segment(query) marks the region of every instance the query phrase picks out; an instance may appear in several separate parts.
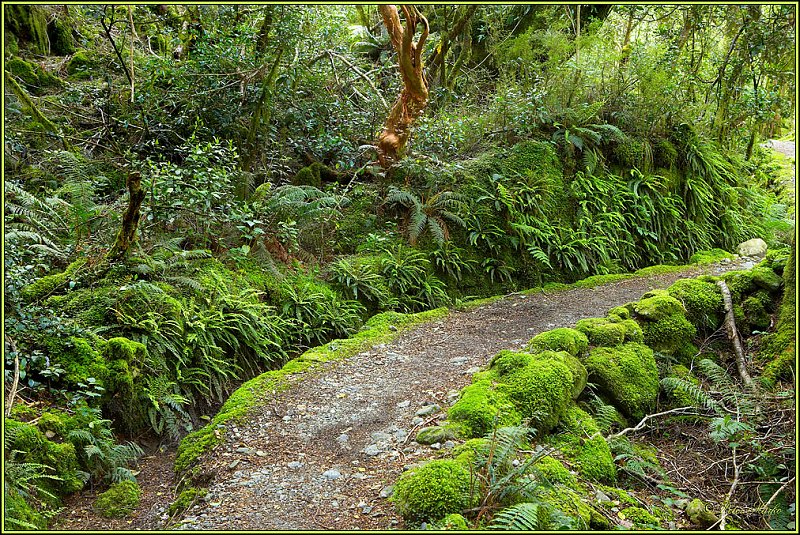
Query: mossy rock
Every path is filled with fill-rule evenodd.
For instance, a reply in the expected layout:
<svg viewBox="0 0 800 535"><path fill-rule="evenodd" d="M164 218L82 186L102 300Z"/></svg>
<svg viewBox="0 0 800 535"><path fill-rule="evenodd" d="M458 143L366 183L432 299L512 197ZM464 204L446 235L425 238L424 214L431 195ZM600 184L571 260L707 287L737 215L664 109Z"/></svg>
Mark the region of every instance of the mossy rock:
<svg viewBox="0 0 800 535"><path fill-rule="evenodd" d="M585 388L588 381L588 372L585 367L578 358L564 351L544 351L533 356L537 360L546 360L550 359L567 365L573 377L572 398L577 399Z"/></svg>
<svg viewBox="0 0 800 535"><path fill-rule="evenodd" d="M634 310L640 321L644 335L644 343L657 351L669 354L688 353L688 350L684 350L692 341L697 333L696 327L685 318L685 309L682 303L673 297L665 290L655 290L645 294L644 298L634 305Z"/></svg>
<svg viewBox="0 0 800 535"><path fill-rule="evenodd" d="M5 26L20 42L25 43L28 49L35 54L44 55L49 54L49 42L47 31L48 13L39 6L31 5L8 5L5 9Z"/></svg>
<svg viewBox="0 0 800 535"><path fill-rule="evenodd" d="M616 321L618 319L619 321L631 319L631 311L624 306L618 306L611 308L608 312L608 317Z"/></svg>
<svg viewBox="0 0 800 535"><path fill-rule="evenodd" d="M654 408L659 388L658 373L653 350L642 344L630 342L614 348L599 347L592 350L584 363L589 373L590 380L598 384L602 390L623 413L638 420Z"/></svg>
<svg viewBox="0 0 800 535"><path fill-rule="evenodd" d="M465 531L469 530L466 518L460 514L454 513L446 516L435 523L437 529L449 531Z"/></svg>
<svg viewBox="0 0 800 535"><path fill-rule="evenodd" d="M26 89L36 94L42 94L46 88L60 86L61 82L58 78L49 73L37 64L28 62L18 57L14 57L5 62L4 68L22 81Z"/></svg>
<svg viewBox="0 0 800 535"><path fill-rule="evenodd" d="M549 455L546 455L537 460L533 466L533 470L542 478L551 484L561 484L571 488L575 487L577 483L576 476L569 471L559 460Z"/></svg>
<svg viewBox="0 0 800 535"><path fill-rule="evenodd" d="M723 302L721 290L716 284L696 279L681 279L672 284L667 290L670 296L674 297L685 307L687 319L698 328L707 332L716 330L721 325L723 313Z"/></svg>
<svg viewBox="0 0 800 535"><path fill-rule="evenodd" d="M66 72L75 78L88 78L91 74L92 69L97 65L96 59L92 57L91 52L81 49L75 52L66 64Z"/></svg>
<svg viewBox="0 0 800 535"><path fill-rule="evenodd" d="M522 417L505 394L497 391L493 386L491 380L481 380L462 389L460 397L456 403L448 410L448 420L459 424L461 436L472 438L484 436L497 426L517 425L522 421Z"/></svg>
<svg viewBox="0 0 800 535"><path fill-rule="evenodd" d="M93 342L84 338L73 336L65 339L59 337L46 338L44 342L52 361L60 365L65 371L60 380L69 385L78 386L84 384L95 383L99 386L104 388L109 375L108 363L95 348Z"/></svg>
<svg viewBox="0 0 800 535"><path fill-rule="evenodd" d="M733 260L733 254L718 248L713 248L715 249L698 251L690 257L689 262L695 264L711 264L725 259L729 260Z"/></svg>
<svg viewBox="0 0 800 535"><path fill-rule="evenodd" d="M440 426L433 426L421 429L417 434L415 440L420 444L424 444L428 445L436 443L442 443L448 440L454 439L456 434L452 428Z"/></svg>
<svg viewBox="0 0 800 535"><path fill-rule="evenodd" d="M616 480L616 468L610 448L601 433L597 424L591 416L573 403L568 409L559 427L560 433L548 438L548 443L561 450L567 459L574 463L575 468L582 477L597 482L612 482Z"/></svg>
<svg viewBox="0 0 800 535"><path fill-rule="evenodd" d="M436 460L403 473L395 485L391 500L405 520L413 523L430 522L454 513L458 513L476 504L470 502L470 493L471 483L470 472L460 463L453 460ZM477 493L473 499L478 499Z"/></svg>
<svg viewBox="0 0 800 535"><path fill-rule="evenodd" d="M783 279L771 269L766 267L756 266L751 269L751 273L752 279L755 285L770 292L777 292L783 284Z"/></svg>
<svg viewBox="0 0 800 535"><path fill-rule="evenodd" d="M654 516L645 509L640 507L628 507L619 512L619 516L633 523L634 528L645 529L660 529L660 524L659 519Z"/></svg>
<svg viewBox="0 0 800 535"><path fill-rule="evenodd" d="M142 492L140 486L134 481L126 480L114 484L107 490L99 495L96 500L93 507L102 516L108 518L123 518L132 514L139 505Z"/></svg>
<svg viewBox="0 0 800 535"><path fill-rule="evenodd" d="M543 491L539 497L539 501L544 503L557 510L573 520L573 524L572 529L580 530L595 529L608 529L608 521L604 522L603 516L599 514L583 500L580 494L573 489L562 485L557 485Z"/></svg>
<svg viewBox="0 0 800 535"><path fill-rule="evenodd" d="M53 55L64 56L71 54L75 51L74 42L72 35L72 30L73 24L69 21L65 21L58 17L54 17L47 25L47 33L50 43L50 51Z"/></svg>
<svg viewBox="0 0 800 535"><path fill-rule="evenodd" d="M15 489L12 488L4 493L4 530L19 530L26 529L47 530L47 519L24 499Z"/></svg>
<svg viewBox="0 0 800 535"><path fill-rule="evenodd" d="M588 318L580 320L576 323L576 329L586 335L590 344L596 346L615 346L621 344L625 340L626 329L624 325L612 321L606 318Z"/></svg>
<svg viewBox="0 0 800 535"><path fill-rule="evenodd" d="M771 323L771 319L770 315L766 310L761 300L755 297L747 297L742 303L742 309L745 315L746 320L751 330L757 330L764 331L768 329Z"/></svg>
<svg viewBox="0 0 800 535"><path fill-rule="evenodd" d="M5 418L5 431L9 449L22 452L18 458L20 462L41 464L49 467L48 473L61 479L57 480L44 480L43 487L57 496L64 496L82 489L84 485L76 452L75 446L69 442L56 442L49 440L43 432L36 426Z"/></svg>
<svg viewBox="0 0 800 535"><path fill-rule="evenodd" d="M541 435L546 433L556 425L570 402L575 381L568 365L556 358L544 358L534 357L528 354L508 351L502 351L497 361L498 371L505 360L515 360L527 358L527 362L524 366L512 367L505 372L500 372L497 390L505 394L523 418L530 418L533 425ZM563 353L567 358L570 354Z"/></svg>
<svg viewBox="0 0 800 535"><path fill-rule="evenodd" d="M292 185L309 185L317 188L321 188L324 181L338 180L338 175L325 165L319 162L314 163L299 170L292 180Z"/></svg>
<svg viewBox="0 0 800 535"><path fill-rule="evenodd" d="M474 465L475 458L479 455L483 456L487 455L491 446L491 441L485 438L474 438L468 440L454 448L453 453L453 458L469 469L469 467Z"/></svg>
<svg viewBox="0 0 800 535"><path fill-rule="evenodd" d="M644 294L644 298L636 304L634 309L637 315L649 321L657 321L664 318L685 313L685 309L681 302L673 297L665 290L655 290Z"/></svg>
<svg viewBox="0 0 800 535"><path fill-rule="evenodd" d="M717 516L711 511L709 511L705 503L699 499L693 499L687 506L685 512L693 524L702 527L709 527L718 521Z"/></svg>
<svg viewBox="0 0 800 535"><path fill-rule="evenodd" d="M527 351L531 353L536 353L547 350L552 351L565 351L574 356L578 357L583 355L588 348L589 341L585 334L575 329L567 328L558 328L541 333L532 338L527 347Z"/></svg>

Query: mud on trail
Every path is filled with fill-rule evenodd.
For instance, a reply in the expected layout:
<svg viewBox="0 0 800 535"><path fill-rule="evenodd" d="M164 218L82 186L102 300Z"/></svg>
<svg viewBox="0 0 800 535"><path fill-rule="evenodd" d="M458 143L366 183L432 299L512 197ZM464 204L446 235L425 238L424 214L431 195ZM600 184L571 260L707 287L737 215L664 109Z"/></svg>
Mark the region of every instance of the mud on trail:
<svg viewBox="0 0 800 535"><path fill-rule="evenodd" d="M91 513L91 492L67 501L65 513L54 529L143 529L256 530L383 529L402 528L404 523L385 496L406 466L436 457L453 443L420 445L413 440L416 430L441 418L478 367L485 366L500 349L521 349L534 335L553 328L571 326L581 318L603 316L609 308L639 299L648 290L667 287L677 279L753 266L751 262L737 262L690 268L680 272L628 279L595 287L527 295L515 294L469 311L453 311L445 318L403 332L394 342L379 345L345 360L325 364L250 414L248 420L229 430L225 441L203 460L203 472L209 474L208 493L181 517L167 522L166 508L174 497L170 454L154 455L144 460L139 480L144 492L142 506L132 519L108 521Z"/></svg>

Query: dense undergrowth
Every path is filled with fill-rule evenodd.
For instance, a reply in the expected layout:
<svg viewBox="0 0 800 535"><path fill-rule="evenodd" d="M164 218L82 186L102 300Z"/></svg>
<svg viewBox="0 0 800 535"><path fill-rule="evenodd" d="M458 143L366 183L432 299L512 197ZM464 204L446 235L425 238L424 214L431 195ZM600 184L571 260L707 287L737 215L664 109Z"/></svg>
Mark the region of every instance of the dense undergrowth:
<svg viewBox="0 0 800 535"><path fill-rule="evenodd" d="M180 6L39 8L17 5L6 12L5 81L5 247L6 523L13 528L44 527L64 496L85 487L134 480L131 463L141 451L135 440L148 435L170 444L210 420L238 385L318 345L358 333L372 315L388 311L413 313L531 287L628 272L656 264L682 264L713 248L731 251L743 240L761 236L774 250L788 249L795 228L781 181L782 167L756 145L740 156L751 130L743 123L720 138L712 128L718 118L674 108L655 122L647 99L669 77L662 50L645 39L637 44L639 54L620 62L620 77L645 70L662 76L642 80L640 95L592 94L598 72L573 70L568 61L576 49L562 13L487 9L468 31L486 36L454 44L462 63L434 90L429 112L418 123L407 157L387 171L378 167L367 147L382 119L380 102L398 89L387 37L373 34L357 9L312 7L298 9ZM138 172L144 194L137 240L123 258L108 258L128 202L127 179ZM766 377L785 378L790 337L779 332L770 343L777 362ZM608 57L601 36L614 30L595 21L599 33L581 42L583 57ZM770 305L755 294L741 308L766 330ZM589 336L618 335L624 328L589 325ZM354 80L346 84L336 65L346 60ZM728 113L740 113L747 103L731 101ZM642 336L657 338L660 326L650 326ZM788 102L775 97L774 109L784 111ZM559 22L548 29L539 23L548 17Z"/></svg>

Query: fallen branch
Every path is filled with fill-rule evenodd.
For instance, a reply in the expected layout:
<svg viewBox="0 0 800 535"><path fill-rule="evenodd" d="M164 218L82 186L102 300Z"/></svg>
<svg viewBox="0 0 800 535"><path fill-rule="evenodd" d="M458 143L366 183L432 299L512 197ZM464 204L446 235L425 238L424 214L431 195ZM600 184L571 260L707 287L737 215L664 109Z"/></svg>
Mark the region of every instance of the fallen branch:
<svg viewBox="0 0 800 535"><path fill-rule="evenodd" d="M733 494L739 482L740 471L740 467L737 461L736 454L738 450L734 447L732 450L733 453L732 460L734 468L734 479L727 495L721 507L719 523L719 529L724 531L726 528L727 509L730 504Z"/></svg>
<svg viewBox="0 0 800 535"><path fill-rule="evenodd" d="M619 437L631 432L637 431L645 427L647 421L654 418L670 414L695 415L699 415L695 408L690 406L673 409L645 416L635 427L623 429L623 430L617 433L607 436L606 440Z"/></svg>
<svg viewBox="0 0 800 535"><path fill-rule="evenodd" d="M14 374L12 383L6 402L6 417L10 416L15 396L17 392L19 379L19 358L17 354L16 346L12 338L6 335L6 342L8 343L10 351L14 354Z"/></svg>
<svg viewBox="0 0 800 535"><path fill-rule="evenodd" d="M720 280L716 283L720 288L723 298L725 313L724 325L729 338L733 346L736 357L737 368L739 375L746 387L752 388L754 382L747 371L744 351L736 327L731 296L730 292L725 281Z"/></svg>

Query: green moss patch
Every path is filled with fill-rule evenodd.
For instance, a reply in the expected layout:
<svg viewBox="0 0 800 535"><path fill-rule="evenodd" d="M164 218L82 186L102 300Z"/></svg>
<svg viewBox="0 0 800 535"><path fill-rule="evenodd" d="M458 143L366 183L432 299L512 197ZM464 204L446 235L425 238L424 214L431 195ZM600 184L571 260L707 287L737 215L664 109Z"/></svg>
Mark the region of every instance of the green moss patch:
<svg viewBox="0 0 800 535"><path fill-rule="evenodd" d="M718 248L713 248L715 249L698 251L690 257L689 262L695 264L711 264L725 259L732 260L733 258L733 254Z"/></svg>
<svg viewBox="0 0 800 535"><path fill-rule="evenodd" d="M471 483L470 472L460 463L453 460L435 460L404 473L396 483L391 499L406 521L416 523L440 519L450 514L459 513L470 507L470 493Z"/></svg>
<svg viewBox="0 0 800 535"><path fill-rule="evenodd" d="M126 480L112 485L110 488L98 496L94 504L94 509L102 516L109 518L123 518L128 516L139 506L141 495L141 490L138 484L134 481Z"/></svg>
<svg viewBox="0 0 800 535"><path fill-rule="evenodd" d="M723 303L721 291L716 284L697 279L681 279L672 284L667 290L670 296L676 299L685 307L687 319L698 328L707 332L716 330L721 324L723 313Z"/></svg>
<svg viewBox="0 0 800 535"><path fill-rule="evenodd" d="M614 405L633 418L640 419L654 408L659 389L658 372L652 349L639 343L630 342L614 348L599 347L592 350L584 363L589 373L590 380L596 383L612 401Z"/></svg>
<svg viewBox="0 0 800 535"><path fill-rule="evenodd" d="M612 482L616 480L616 469L610 449L593 418L573 403L568 409L559 427L559 433L548 438L547 442L561 451L567 459L574 463L575 468L582 477L595 481L604 482Z"/></svg>
<svg viewBox="0 0 800 535"><path fill-rule="evenodd" d="M485 379L476 382L462 389L459 400L448 410L448 419L458 424L462 436L471 438L482 437L496 427L520 424L522 418L505 393L499 392L495 389L491 380Z"/></svg>
<svg viewBox="0 0 800 535"><path fill-rule="evenodd" d="M589 340L585 334L577 330L569 328L559 328L541 333L532 338L527 346L527 350L531 353L535 353L548 350L553 351L565 351L572 355L577 357L583 355L588 348Z"/></svg>

